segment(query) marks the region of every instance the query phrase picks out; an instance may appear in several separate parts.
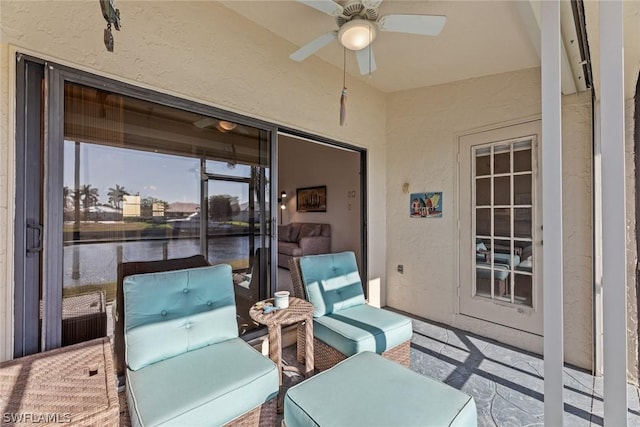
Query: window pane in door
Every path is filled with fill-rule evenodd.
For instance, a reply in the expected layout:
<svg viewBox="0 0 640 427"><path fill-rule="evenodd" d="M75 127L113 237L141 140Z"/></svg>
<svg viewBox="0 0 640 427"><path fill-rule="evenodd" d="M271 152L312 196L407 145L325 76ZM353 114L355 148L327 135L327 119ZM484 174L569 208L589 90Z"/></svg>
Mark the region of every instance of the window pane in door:
<svg viewBox="0 0 640 427"><path fill-rule="evenodd" d="M507 237L507 238L511 236L511 210L508 208L495 208L494 211L494 235L501 237Z"/></svg>
<svg viewBox="0 0 640 427"><path fill-rule="evenodd" d="M522 305L531 306L533 302L532 297L532 275L516 273L515 276L514 303Z"/></svg>
<svg viewBox="0 0 640 427"><path fill-rule="evenodd" d="M511 172L510 161L510 145L505 145L494 146L494 174L506 174Z"/></svg>
<svg viewBox="0 0 640 427"><path fill-rule="evenodd" d="M475 148L475 159L476 177L473 181L475 221L475 295L517 304L532 305L533 246L532 241L533 232L532 181L532 140L509 142L501 142L489 147Z"/></svg>
<svg viewBox="0 0 640 427"><path fill-rule="evenodd" d="M476 206L491 206L491 178L481 178L476 180Z"/></svg>
<svg viewBox="0 0 640 427"><path fill-rule="evenodd" d="M527 174L525 175L514 175L514 204L519 205L531 205L532 201L532 174Z"/></svg>
<svg viewBox="0 0 640 427"><path fill-rule="evenodd" d="M531 238L532 234L532 208L515 208L514 211L515 215L514 224L514 236L522 238Z"/></svg>
<svg viewBox="0 0 640 427"><path fill-rule="evenodd" d="M476 211L476 232L478 235L491 236L491 209L487 208L477 208Z"/></svg>
<svg viewBox="0 0 640 427"><path fill-rule="evenodd" d="M476 176L486 176L491 174L490 163L491 158L490 155L490 149L480 149L476 150Z"/></svg>
<svg viewBox="0 0 640 427"><path fill-rule="evenodd" d="M510 181L510 177L498 177L494 178L494 205L500 205L504 206L506 205L510 205L511 198L511 194L510 188L511 184Z"/></svg>
<svg viewBox="0 0 640 427"><path fill-rule="evenodd" d="M514 150L514 172L518 172L531 171L532 169L532 151L529 147L528 149ZM527 141L527 144L530 148L531 144L530 141Z"/></svg>

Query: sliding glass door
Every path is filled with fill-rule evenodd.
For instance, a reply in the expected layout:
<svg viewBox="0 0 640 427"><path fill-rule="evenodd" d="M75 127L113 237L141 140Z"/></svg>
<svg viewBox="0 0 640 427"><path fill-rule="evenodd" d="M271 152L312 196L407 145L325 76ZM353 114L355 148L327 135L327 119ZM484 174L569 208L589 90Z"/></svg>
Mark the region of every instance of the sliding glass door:
<svg viewBox="0 0 640 427"><path fill-rule="evenodd" d="M181 258L202 253L210 264L227 263L232 264L238 305L238 322L241 333L257 327L245 314L252 303L269 295L271 224L270 194L271 130L247 124L247 120L225 120L206 107L148 92L140 96L127 86L51 67L45 70L48 90L44 92L49 109L36 117L45 116L48 139L41 140L43 178L38 178L42 184L42 220L37 224L44 238L42 279L23 276L16 285L32 301L36 299L43 328L36 335L43 345L29 352L70 344L113 333L112 307L116 294L117 270L120 263ZM23 309L25 318L35 314ZM36 320L30 327L40 327Z"/></svg>

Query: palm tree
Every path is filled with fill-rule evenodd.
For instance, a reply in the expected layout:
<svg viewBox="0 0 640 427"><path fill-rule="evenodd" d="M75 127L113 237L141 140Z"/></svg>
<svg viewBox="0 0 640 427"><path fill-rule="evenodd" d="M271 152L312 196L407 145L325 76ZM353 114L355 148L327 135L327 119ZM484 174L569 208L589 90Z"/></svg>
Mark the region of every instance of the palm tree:
<svg viewBox="0 0 640 427"><path fill-rule="evenodd" d="M99 197L97 188L92 188L90 184L80 186L79 193L83 204L83 208L86 212L92 206L96 205L98 201Z"/></svg>
<svg viewBox="0 0 640 427"><path fill-rule="evenodd" d="M113 207L117 209L121 209L121 204L123 200L124 196L131 194L127 192L123 185L122 187L116 184L115 188L109 188L109 192L107 194L109 198L109 202Z"/></svg>

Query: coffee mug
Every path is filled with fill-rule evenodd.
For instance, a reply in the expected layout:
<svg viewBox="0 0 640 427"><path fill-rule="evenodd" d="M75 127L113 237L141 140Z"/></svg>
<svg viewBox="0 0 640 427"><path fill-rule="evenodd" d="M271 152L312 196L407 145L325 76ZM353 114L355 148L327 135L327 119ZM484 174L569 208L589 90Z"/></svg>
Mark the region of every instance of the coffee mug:
<svg viewBox="0 0 640 427"><path fill-rule="evenodd" d="M281 309L287 308L289 305L289 298L290 292L288 291L278 291L274 293L274 304L276 308Z"/></svg>

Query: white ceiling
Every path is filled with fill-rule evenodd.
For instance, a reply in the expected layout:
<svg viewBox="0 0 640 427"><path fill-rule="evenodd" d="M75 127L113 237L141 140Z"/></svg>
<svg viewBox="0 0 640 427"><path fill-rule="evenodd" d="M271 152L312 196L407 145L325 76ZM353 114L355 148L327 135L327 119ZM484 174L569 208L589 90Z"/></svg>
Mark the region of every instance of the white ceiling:
<svg viewBox="0 0 640 427"><path fill-rule="evenodd" d="M372 45L378 69L370 76L360 76L353 52L348 51L347 72L350 76L362 79L372 86L384 92L393 92L539 66L540 62L535 49L523 27L522 20L513 1L470 1L384 0L378 10L379 16L390 14L434 14L447 16L447 22L442 32L434 37L387 32L380 32ZM322 34L338 29L335 18L293 0L283 1L263 0L249 1L227 0L222 2L225 6L292 43L291 53ZM336 40L305 61L313 61L319 58L341 69L343 62L343 50Z"/></svg>
<svg viewBox="0 0 640 427"><path fill-rule="evenodd" d="M347 51L347 72L350 78L357 78L384 92L393 92L540 66L540 59L531 38L536 36L529 30L537 25L522 12L524 3L533 9L536 16L540 0L476 0L468 1L384 0L378 10L379 16L390 14L434 14L447 16L447 22L442 32L434 37L388 32L380 32L372 45L378 69L370 76L360 76L353 52ZM334 18L294 0L221 0L223 5L292 43L290 52L283 52L286 56L322 34L338 29ZM625 89L627 98L633 96L640 66L640 1L624 0L625 52ZM598 1L584 0L586 19L596 90L598 86L599 53L598 48ZM326 61L341 70L343 66L343 49L335 40L305 61ZM582 67L572 63L578 60L577 45L565 38L575 39L575 33L569 36L563 27L564 41L576 79ZM563 7L563 23L571 23L573 19L570 7ZM347 0L339 0L344 5Z"/></svg>

